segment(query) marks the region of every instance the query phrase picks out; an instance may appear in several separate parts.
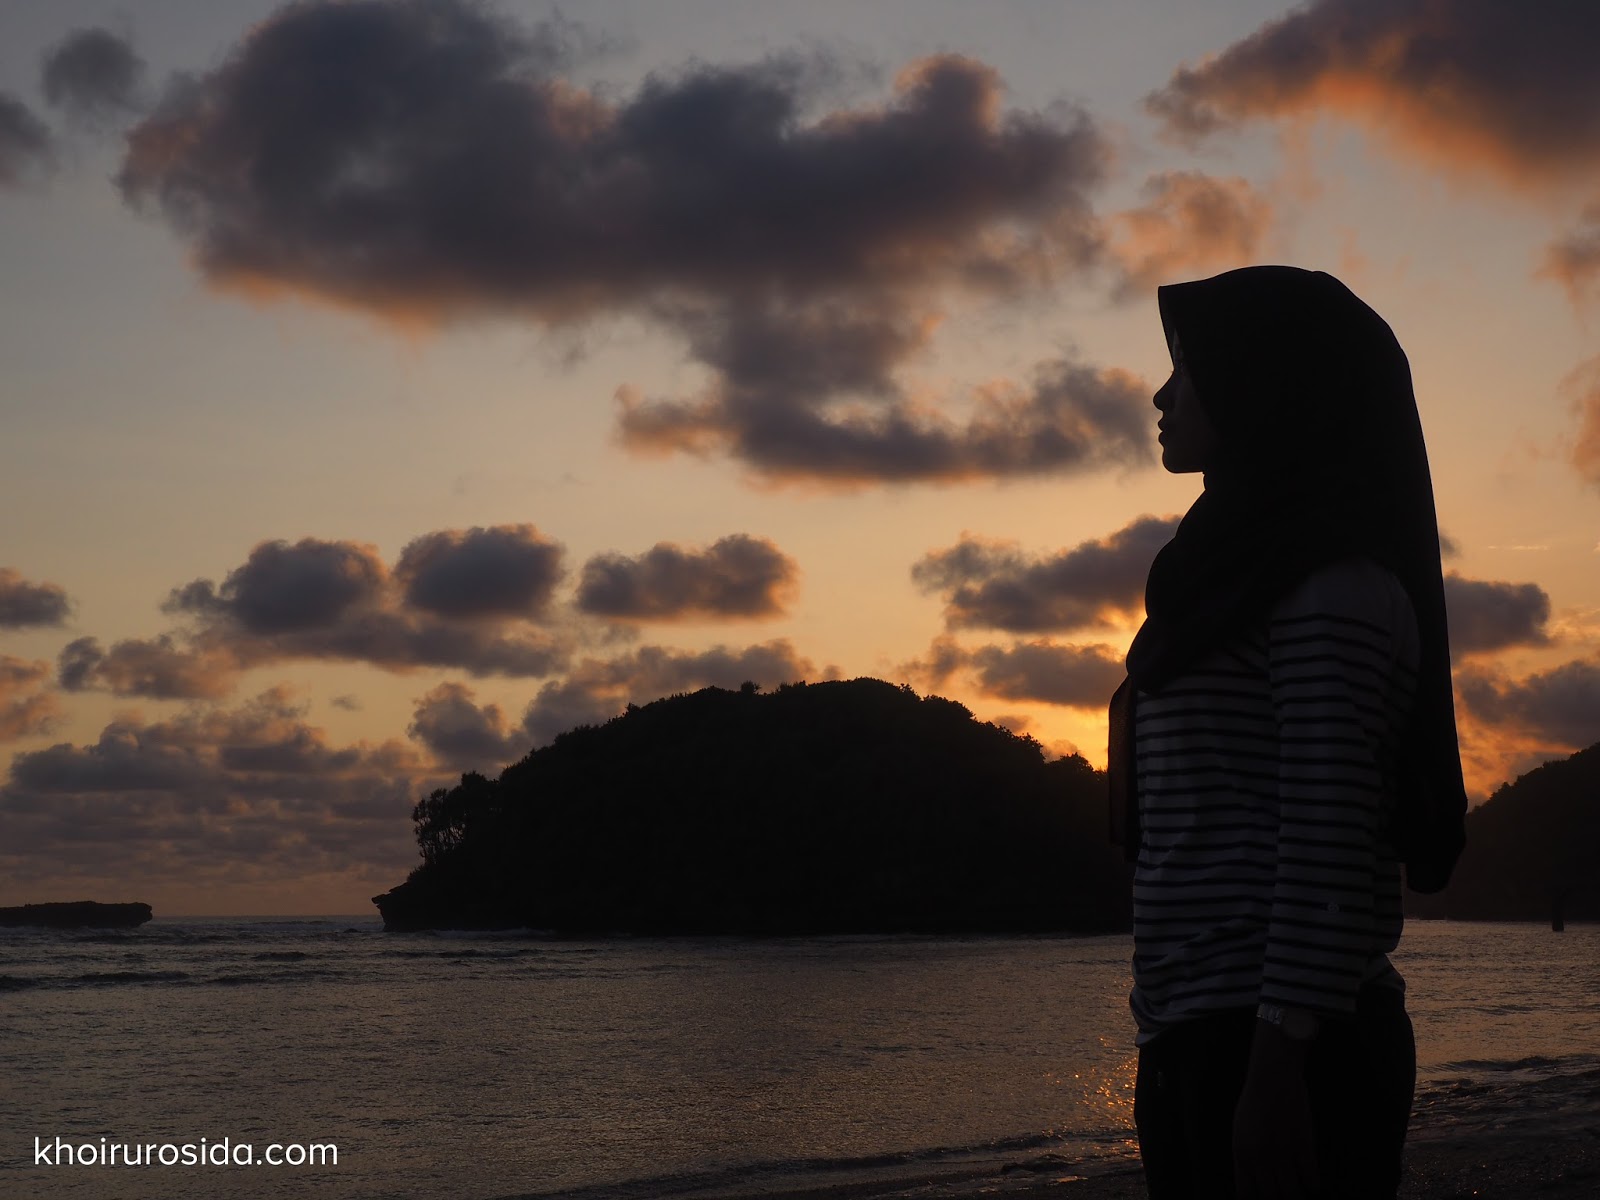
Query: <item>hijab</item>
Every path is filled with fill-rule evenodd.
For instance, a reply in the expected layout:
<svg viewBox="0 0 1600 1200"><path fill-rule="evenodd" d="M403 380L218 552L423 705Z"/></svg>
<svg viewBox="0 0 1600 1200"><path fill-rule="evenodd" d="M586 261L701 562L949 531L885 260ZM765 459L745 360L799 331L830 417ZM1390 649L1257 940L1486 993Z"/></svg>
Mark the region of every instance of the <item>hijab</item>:
<svg viewBox="0 0 1600 1200"><path fill-rule="evenodd" d="M1358 554L1370 558L1397 575L1416 611L1421 642L1417 689L1399 761L1400 797L1388 836L1407 865L1407 886L1422 892L1442 889L1464 843L1465 798L1456 732L1438 531L1430 473L1407 357L1386 322L1332 275L1284 266L1257 266L1158 289L1158 305L1169 348L1176 339L1200 403L1218 436L1219 449L1204 475L1204 489L1150 567L1145 596L1147 616L1126 656L1127 679L1112 700L1109 776L1113 797L1113 831L1133 859L1138 848L1133 729L1136 691L1154 694L1195 659L1264 621L1273 605L1315 568Z"/></svg>

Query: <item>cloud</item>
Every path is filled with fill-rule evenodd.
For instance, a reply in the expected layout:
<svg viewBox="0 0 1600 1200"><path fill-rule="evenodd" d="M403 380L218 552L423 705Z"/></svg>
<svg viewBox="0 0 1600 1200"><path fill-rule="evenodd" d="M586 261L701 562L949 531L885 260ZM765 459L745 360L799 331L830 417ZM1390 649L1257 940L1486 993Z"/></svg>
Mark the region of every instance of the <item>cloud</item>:
<svg viewBox="0 0 1600 1200"><path fill-rule="evenodd" d="M984 646L968 653L967 661L976 672L978 686L987 695L1010 701L1029 701L1097 710L1104 709L1126 674L1123 653L1105 645L1062 645L1042 640L1014 644L1008 647Z"/></svg>
<svg viewBox="0 0 1600 1200"><path fill-rule="evenodd" d="M542 746L552 741L558 734L583 725L598 725L618 715L629 701L624 697L624 689L608 680L587 675L544 683L525 711L523 725L531 739L530 746Z"/></svg>
<svg viewBox="0 0 1600 1200"><path fill-rule="evenodd" d="M1455 656L1498 650L1517 645L1544 646L1551 640L1546 628L1551 612L1550 597L1536 584L1466 579L1453 571L1444 575L1445 596L1452 652Z"/></svg>
<svg viewBox="0 0 1600 1200"><path fill-rule="evenodd" d="M954 420L937 406L904 395L886 360L882 377L863 379L860 392L873 400L841 408L838 393L808 388L805 374L786 374L777 368L784 354L726 356L744 365L745 375L723 372L718 383L697 399L644 399L633 389L620 390L619 437L625 446L637 452L727 453L751 466L760 477L775 482L806 480L846 486L878 482L953 481L985 477L1035 476L1144 465L1152 461L1149 422L1142 411L1150 391L1141 380L1119 369L1100 370L1066 359L1039 364L1030 385L1002 382L974 389L969 397L970 417ZM832 347L853 332L840 329L824 335L781 317L757 338L826 360ZM757 314L728 314L724 332L735 341L750 336Z"/></svg>
<svg viewBox="0 0 1600 1200"><path fill-rule="evenodd" d="M560 547L541 540L530 525L425 534L408 545L393 575L369 544L315 540L262 542L219 586L203 578L173 590L163 607L171 614L191 618L187 650L232 658L241 668L294 659L361 661L399 672L421 667L456 667L478 675L540 676L559 668L568 652L564 636L511 618L508 611L539 612L548 593Z"/></svg>
<svg viewBox="0 0 1600 1200"><path fill-rule="evenodd" d="M943 594L947 629L984 628L1020 634L1115 628L1140 615L1148 570L1157 552L1173 536L1179 518L1143 516L1107 537L1047 556L1026 556L1014 543L990 541L964 534L956 546L927 554L912 567L912 578L924 592ZM1444 576L1453 650L1457 655L1487 652L1515 645L1540 646L1549 644L1550 597L1537 585L1475 580L1450 572Z"/></svg>
<svg viewBox="0 0 1600 1200"><path fill-rule="evenodd" d="M815 665L797 654L785 639L735 650L721 645L702 651L682 651L648 645L616 659L583 659L566 677L543 684L515 726L497 703L478 704L471 689L459 683L445 682L418 699L408 734L423 744L441 765L459 771L477 770L492 773L575 726L600 724L620 714L629 703L646 703L665 696L713 685L733 689L750 680L767 687L816 675Z"/></svg>
<svg viewBox="0 0 1600 1200"><path fill-rule="evenodd" d="M696 617L709 618L740 618L780 616L798 581L798 564L769 540L738 533L720 539L707 548L685 548L664 541L638 557L609 554L595 556L585 563L577 595L578 608L588 614L627 620L655 620Z"/></svg>
<svg viewBox="0 0 1600 1200"><path fill-rule="evenodd" d="M786 638L734 650L720 644L704 651L681 651L646 645L613 660L584 659L563 678L543 685L523 715L522 727L533 745L544 745L559 733L580 724L597 724L616 716L630 702L645 703L665 696L709 686L736 688L748 680L770 689L780 683L818 678L817 666L797 653ZM829 678L837 673L831 666L822 673Z"/></svg>
<svg viewBox="0 0 1600 1200"><path fill-rule="evenodd" d="M414 609L444 617L476 618L500 616L534 619L544 615L554 589L562 577L562 545L543 536L532 524L520 524L437 532L415 539L402 550L394 572L404 589L405 602Z"/></svg>
<svg viewBox="0 0 1600 1200"><path fill-rule="evenodd" d="M925 658L901 664L898 671L930 689L944 686L957 672L970 671L969 685L989 697L1014 702L1033 702L1102 711L1125 676L1124 653L1104 644L1058 644L1047 639L965 648L947 635L935 639Z"/></svg>
<svg viewBox="0 0 1600 1200"><path fill-rule="evenodd" d="M184 611L227 617L251 633L269 635L328 627L358 610L373 607L387 578L386 568L371 545L306 538L292 546L284 541L262 542L253 549L246 563L228 574L220 588L200 579L173 593L165 607L170 611Z"/></svg>
<svg viewBox="0 0 1600 1200"><path fill-rule="evenodd" d="M70 603L64 590L55 584L47 583L35 584L27 582L14 568L0 567L0 628L19 628L31 626L58 626L64 623L70 611Z"/></svg>
<svg viewBox="0 0 1600 1200"><path fill-rule="evenodd" d="M1189 274L1213 273L1257 261L1262 241L1274 221L1271 201L1243 177L1213 177L1192 170L1155 174L1144 186L1144 205L1117 214L1110 219L1120 235L1111 247L1125 277L1117 290L1125 297L1148 295L1159 285Z"/></svg>
<svg viewBox="0 0 1600 1200"><path fill-rule="evenodd" d="M139 106L139 94L145 71L145 63L124 39L104 29L94 28L74 31L45 54L40 85L48 103L76 118L93 124L130 116Z"/></svg>
<svg viewBox="0 0 1600 1200"><path fill-rule="evenodd" d="M537 677L560 668L569 652L566 638L558 633L534 630L505 630L429 620L405 613L379 612L331 628L245 644L243 648L253 661L274 661L285 658L358 661L401 672L422 667L461 668L476 676Z"/></svg>
<svg viewBox="0 0 1600 1200"><path fill-rule="evenodd" d="M1023 554L1013 543L988 541L964 534L956 546L927 554L912 567L912 578L924 592L944 594L947 628L987 628L1022 633L1114 628L1123 618L1140 613L1148 570L1157 552L1172 538L1179 518L1143 516L1102 539L1086 541L1045 558Z"/></svg>
<svg viewBox="0 0 1600 1200"><path fill-rule="evenodd" d="M149 722L130 714L105 726L95 743L64 743L14 756L0 799L7 836L0 848L0 869L18 885L54 885L63 878L113 879L115 892L189 887L198 895L254 881L282 886L308 876L390 875L415 856L407 818L416 798L428 788L448 782L402 742L330 744L323 730L307 724L285 690L278 687L233 710L196 706L166 721Z"/></svg>
<svg viewBox="0 0 1600 1200"><path fill-rule="evenodd" d="M1600 164L1600 75L1593 70L1594 48L1600 44L1600 9L1587 0L1551 0L1525 9L1495 0L1312 0L1193 67L1183 67L1145 103L1173 135L1192 139L1246 120L1328 111L1364 122L1412 155L1449 166L1487 168L1515 185L1592 177Z"/></svg>
<svg viewBox="0 0 1600 1200"><path fill-rule="evenodd" d="M1549 670L1513 680L1485 668L1469 667L1457 671L1457 692L1470 715L1483 724L1541 740L1545 744L1576 750L1600 742L1600 659L1573 660Z"/></svg>
<svg viewBox="0 0 1600 1200"><path fill-rule="evenodd" d="M1565 385L1573 394L1573 411L1576 418L1577 429L1569 454L1569 460L1585 483L1600 487L1600 355L1582 364L1568 376Z"/></svg>
<svg viewBox="0 0 1600 1200"><path fill-rule="evenodd" d="M52 141L49 129L35 117L23 102L4 92L0 92L0 187L16 187L41 174L51 161Z"/></svg>
<svg viewBox="0 0 1600 1200"><path fill-rule="evenodd" d="M393 573L370 544L314 539L262 542L221 583L199 578L170 592L162 608L185 624L151 638L124 639L106 649L93 637L76 638L59 654L59 681L65 690L105 689L119 695L166 699L217 699L232 691L242 671L295 659L363 662L400 673L423 667L459 668L476 675L539 677L562 667L569 652L567 632L531 626L531 619L543 615L559 573L560 545L542 538L532 525L436 531L406 545Z"/></svg>
<svg viewBox="0 0 1600 1200"><path fill-rule="evenodd" d="M309 538L261 543L220 583L200 578L170 591L163 608L184 624L152 638L124 639L105 649L93 636L76 639L61 651L57 667L61 688L163 699L217 699L233 691L241 672L295 659L360 662L401 673L424 667L464 669L472 675L535 678L562 672L585 631L570 615L550 612L563 548L527 524L428 533L407 544L392 572L371 545ZM591 603L637 619L702 612L712 615L762 615L787 592L798 568L769 542L738 534L695 552L662 544L636 560L603 554L590 562L613 570L586 571ZM645 646L615 661L588 659L541 691L531 729L547 738L572 723L614 715L631 697L746 679L787 681L813 669L781 640L735 652L724 647L692 653ZM469 690L452 683L430 691L419 701L411 733L449 765L510 735L503 713L472 708ZM359 707L353 697L340 697L336 707Z"/></svg>
<svg viewBox="0 0 1600 1200"><path fill-rule="evenodd" d="M51 732L62 715L58 698L45 688L51 674L49 661L38 660L30 661L7 655L0 655L0 743Z"/></svg>
<svg viewBox="0 0 1600 1200"><path fill-rule="evenodd" d="M900 284L953 274L996 277L1036 270L1023 251L1079 250L1086 234L1072 221L1082 185L1098 177L1105 147L1084 119L1000 114L998 78L983 64L952 56L925 61L902 74L890 104L804 117L819 71L798 58L774 58L746 67L694 66L674 76L652 76L629 98L613 103L562 78L565 54L543 25L530 32L458 0L355 1L288 5L254 29L220 68L176 92L132 133L120 182L131 203L155 206L193 246L207 277L292 287L383 311L523 310L552 321L680 293L829 291L840 285ZM314 71L307 64L337 59L339 71Z"/></svg>
<svg viewBox="0 0 1600 1200"><path fill-rule="evenodd" d="M495 775L499 768L522 757L533 747L527 735L512 727L499 706L491 703L480 707L474 702L472 690L459 683L447 682L439 685L417 700L408 734L425 745L439 763L461 772L475 770Z"/></svg>
<svg viewBox="0 0 1600 1200"><path fill-rule="evenodd" d="M1540 277L1554 280L1564 287L1574 308L1584 308L1600 288L1600 202L1585 208L1579 225L1547 248L1546 255L1536 274Z"/></svg>
<svg viewBox="0 0 1600 1200"><path fill-rule="evenodd" d="M1033 719L1027 715L1015 714L1001 714L990 718L990 722L1015 734L1024 735L1034 724Z"/></svg>
<svg viewBox="0 0 1600 1200"><path fill-rule="evenodd" d="M943 687L953 675L966 664L968 653L952 636L940 635L933 640L925 658L911 660L900 665L895 669L899 677L916 682L926 690L933 690Z"/></svg>
<svg viewBox="0 0 1600 1200"><path fill-rule="evenodd" d="M456 0L293 4L255 28L220 68L176 89L131 135L119 182L130 205L165 215L211 283L265 295L297 292L405 322L510 314L553 326L629 312L673 332L714 378L700 396L648 398L625 386L617 435L636 452L729 453L766 478L861 482L1024 474L1142 464L1150 458L1148 432L1128 407L1144 390L1123 374L1070 363L1046 364L1034 383L955 397L975 410L964 420L905 392L896 372L925 346L950 294L1020 297L1096 264L1103 235L1087 197L1104 175L1109 145L1086 114L1062 104L1045 114L1005 109L998 73L973 59L945 54L910 64L882 102L827 110L821 99L840 68L824 56L776 56L742 67L701 64L649 77L630 95L606 97L564 77L571 56L543 25L530 31ZM305 69L337 58L340 72Z"/></svg>
<svg viewBox="0 0 1600 1200"><path fill-rule="evenodd" d="M1331 112L1368 126L1404 160L1423 160L1449 170L1486 174L1515 189L1565 193L1568 187L1600 184L1600 75L1593 70L1594 48L1600 44L1600 9L1586 0L1551 0L1523 11L1496 0L1399 0L1312 0L1195 66L1178 69L1165 87L1147 97L1146 106L1177 139L1190 142L1245 121ZM1536 274L1562 284L1576 307L1591 299L1600 276L1600 200L1590 204L1573 230L1550 244Z"/></svg>
<svg viewBox="0 0 1600 1200"><path fill-rule="evenodd" d="M224 644L182 646L168 633L149 639L123 639L104 650L95 637L81 637L69 643L58 655L59 686L70 692L101 688L121 696L135 696L158 699L218 699L232 692L243 664Z"/></svg>

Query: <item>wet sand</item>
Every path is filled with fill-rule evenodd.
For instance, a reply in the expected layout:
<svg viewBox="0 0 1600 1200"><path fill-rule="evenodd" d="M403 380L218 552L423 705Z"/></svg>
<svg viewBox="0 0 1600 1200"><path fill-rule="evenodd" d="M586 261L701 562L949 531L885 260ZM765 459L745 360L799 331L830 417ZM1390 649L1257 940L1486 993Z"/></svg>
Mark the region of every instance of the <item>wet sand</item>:
<svg viewBox="0 0 1600 1200"><path fill-rule="evenodd" d="M1544 1135L1482 1131L1450 1138L1420 1138L1408 1144L1401 1200L1591 1200L1600 1195L1600 1129L1586 1131ZM926 1179L906 1178L794 1191L726 1193L726 1200L905 1200L1002 1197L1006 1200L1145 1200L1146 1192L1140 1167L1120 1167L1092 1178L1074 1178L1070 1166L1056 1170L1034 1169L972 1179L964 1185L948 1174Z"/></svg>
<svg viewBox="0 0 1600 1200"><path fill-rule="evenodd" d="M1595 1200L1600 1197L1600 1066L1571 1064L1554 1072L1546 1059L1509 1064L1502 1078L1479 1076L1432 1083L1418 1091L1405 1152L1400 1200ZM1107 1142L1100 1157L1082 1160L1051 1154L978 1164L910 1167L808 1184L758 1174L712 1187L658 1185L648 1193L630 1190L629 1195L659 1200L1148 1200L1131 1130L1128 1136ZM557 1200L555 1192L505 1200Z"/></svg>
<svg viewBox="0 0 1600 1200"><path fill-rule="evenodd" d="M1593 1200L1600 1195L1600 1126L1590 1125L1541 1133L1493 1129L1414 1138L1407 1147L1399 1200ZM1036 1161L1001 1170L944 1171L795 1188L775 1183L682 1191L664 1187L660 1200L994 1200L1148 1200L1141 1167L1136 1163L1115 1165ZM556 1193L541 1193L537 1200L552 1200ZM532 1196L506 1200L535 1200Z"/></svg>

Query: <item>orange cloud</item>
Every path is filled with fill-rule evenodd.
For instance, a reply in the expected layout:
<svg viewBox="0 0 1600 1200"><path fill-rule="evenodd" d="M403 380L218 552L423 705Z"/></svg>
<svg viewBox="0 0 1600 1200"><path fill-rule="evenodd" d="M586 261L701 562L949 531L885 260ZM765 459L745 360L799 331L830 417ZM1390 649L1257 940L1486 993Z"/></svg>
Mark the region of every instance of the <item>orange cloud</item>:
<svg viewBox="0 0 1600 1200"><path fill-rule="evenodd" d="M859 332L842 328L824 336L777 313L742 312L730 318L722 335L728 350L763 346L763 355L717 353L712 359L729 361L726 375L703 395L687 398L642 398L632 388L619 391L618 441L630 451L647 454L725 452L751 466L756 482L773 485L799 483L844 490L868 484L1058 475L1112 467L1140 467L1151 461L1146 385L1126 370L1097 368L1066 358L1038 363L1029 381L1001 380L966 391L968 412L959 420L905 395L893 373L900 355L887 355L852 381L807 387L816 370L782 372L778 365L799 356L826 365L828 347ZM846 406L837 397L866 394L866 402Z"/></svg>
<svg viewBox="0 0 1600 1200"><path fill-rule="evenodd" d="M1494 668L1469 666L1455 671L1457 710L1464 772L1471 787L1481 794L1542 762L1600 742L1600 657L1574 659L1553 668L1515 679Z"/></svg>
<svg viewBox="0 0 1600 1200"><path fill-rule="evenodd" d="M1268 198L1242 177L1213 177L1200 172L1167 172L1152 177L1144 187L1145 204L1115 215L1109 220L1118 233L1110 248L1126 277L1117 290L1125 296L1144 294L1187 273L1211 273L1255 262L1264 237L1273 222L1273 208Z"/></svg>
<svg viewBox="0 0 1600 1200"><path fill-rule="evenodd" d="M1594 70L1594 47L1600 43L1600 9L1587 0L1550 0L1531 6L1510 5L1501 0L1417 0L1378 5L1358 0L1318 0L1270 23L1197 66L1179 69L1165 87L1147 98L1147 107L1165 122L1169 133L1187 141L1244 120L1330 112L1364 124L1404 153L1447 168L1486 171L1517 187L1540 186L1594 177L1600 168L1600 74Z"/></svg>
<svg viewBox="0 0 1600 1200"><path fill-rule="evenodd" d="M926 658L899 664L896 672L929 688L943 687L957 671L970 670L970 686L983 696L1015 703L1038 703L1092 711L1103 711L1112 693L1124 677L1123 652L1105 644L1071 644L1042 639L1012 642L1009 646L990 644L967 650L948 636L940 636L931 644Z"/></svg>
<svg viewBox="0 0 1600 1200"><path fill-rule="evenodd" d="M71 603L65 592L58 585L47 583L34 584L26 580L13 568L0 566L0 628L21 628L29 626L59 626L65 622L71 610Z"/></svg>
<svg viewBox="0 0 1600 1200"><path fill-rule="evenodd" d="M68 692L101 687L119 696L138 696L160 699L218 699L231 692L244 665L237 652L220 643L182 644L167 633L153 638L120 639L106 651L92 635L75 639L59 652L59 683Z"/></svg>
<svg viewBox="0 0 1600 1200"><path fill-rule="evenodd" d="M55 693L43 689L48 683L51 671L50 662L42 660L29 661L7 655L0 655L0 742L14 741L24 737L49 732L62 713Z"/></svg>
<svg viewBox="0 0 1600 1200"><path fill-rule="evenodd" d="M1587 361L1567 377L1566 385L1575 394L1572 409L1576 418L1576 432L1569 454L1569 461L1587 483L1600 487L1600 355Z"/></svg>
<svg viewBox="0 0 1600 1200"><path fill-rule="evenodd" d="M1538 277L1552 279L1564 287L1574 308L1581 309L1600 296L1600 202L1585 208L1579 225L1547 248L1545 259L1536 273Z"/></svg>
<svg viewBox="0 0 1600 1200"><path fill-rule="evenodd" d="M922 591L944 595L946 628L988 628L1016 634L1116 629L1141 612L1149 564L1174 533L1179 517L1143 515L1112 533L1051 554L1031 556L1012 543L981 538L964 532L956 545L927 553L911 567L911 577Z"/></svg>
<svg viewBox="0 0 1600 1200"><path fill-rule="evenodd" d="M585 563L577 595L577 607L585 613L622 621L761 618L782 616L797 590L799 565L768 539L738 533L720 539L710 546L686 547L663 541L637 557L613 553L596 555Z"/></svg>

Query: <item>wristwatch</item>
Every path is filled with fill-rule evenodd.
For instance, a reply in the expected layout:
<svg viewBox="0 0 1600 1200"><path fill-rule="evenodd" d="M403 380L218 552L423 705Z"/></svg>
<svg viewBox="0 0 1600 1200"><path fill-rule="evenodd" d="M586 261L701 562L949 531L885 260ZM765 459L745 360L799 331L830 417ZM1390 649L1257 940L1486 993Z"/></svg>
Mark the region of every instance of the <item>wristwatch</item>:
<svg viewBox="0 0 1600 1200"><path fill-rule="evenodd" d="M1311 1011L1262 1002L1258 1005L1257 1018L1279 1029L1286 1036L1297 1041L1307 1041L1316 1035L1320 1027L1319 1019Z"/></svg>

